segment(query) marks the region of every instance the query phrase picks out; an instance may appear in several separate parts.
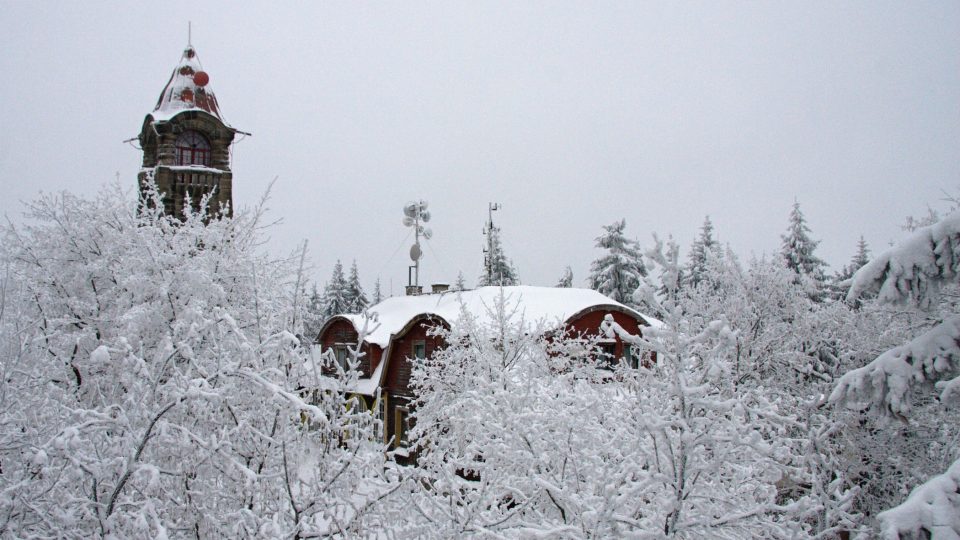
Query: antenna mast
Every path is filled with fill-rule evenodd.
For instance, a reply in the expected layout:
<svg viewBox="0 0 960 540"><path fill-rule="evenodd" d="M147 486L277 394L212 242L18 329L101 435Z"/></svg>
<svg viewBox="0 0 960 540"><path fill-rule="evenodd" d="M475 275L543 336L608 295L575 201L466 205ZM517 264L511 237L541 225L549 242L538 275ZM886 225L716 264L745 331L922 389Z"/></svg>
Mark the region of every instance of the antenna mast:
<svg viewBox="0 0 960 540"><path fill-rule="evenodd" d="M414 263L408 267L408 276L407 295L419 294L421 289L419 285L419 262L422 257L422 251L420 247L420 239L421 234L425 240L429 240L432 236L431 229L424 227L423 223L429 222L431 216L428 210L428 201L420 200L416 202L410 202L405 205L404 210L403 224L409 227L413 227L415 234L415 242L410 251L410 256Z"/></svg>
<svg viewBox="0 0 960 540"><path fill-rule="evenodd" d="M188 21L188 47L192 47L192 21Z"/></svg>
<svg viewBox="0 0 960 540"><path fill-rule="evenodd" d="M492 216L493 212L499 210L502 206L498 203L489 202L488 205L488 221L485 227L484 234L487 238L487 247L484 249L486 273L489 281L492 285L494 276L492 275L494 262L493 257L493 233L495 229Z"/></svg>

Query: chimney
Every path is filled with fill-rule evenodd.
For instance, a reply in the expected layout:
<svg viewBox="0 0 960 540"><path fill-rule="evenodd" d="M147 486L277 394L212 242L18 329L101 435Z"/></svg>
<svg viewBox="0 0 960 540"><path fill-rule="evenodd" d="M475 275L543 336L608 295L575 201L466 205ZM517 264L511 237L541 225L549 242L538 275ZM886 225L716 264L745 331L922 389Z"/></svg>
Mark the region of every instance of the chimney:
<svg viewBox="0 0 960 540"><path fill-rule="evenodd" d="M443 293L449 291L450 285L447 283L433 283L432 286L432 293L434 294Z"/></svg>

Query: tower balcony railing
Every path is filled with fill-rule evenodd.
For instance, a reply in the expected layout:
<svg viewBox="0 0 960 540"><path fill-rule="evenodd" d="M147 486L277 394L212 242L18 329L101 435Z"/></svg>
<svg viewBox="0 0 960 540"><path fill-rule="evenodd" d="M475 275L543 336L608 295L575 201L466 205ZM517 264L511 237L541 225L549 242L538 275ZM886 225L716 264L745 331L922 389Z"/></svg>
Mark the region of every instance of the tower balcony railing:
<svg viewBox="0 0 960 540"><path fill-rule="evenodd" d="M215 168L200 166L166 166L167 169L174 173L174 186L205 188L214 188L219 187L220 178L228 171L223 171Z"/></svg>

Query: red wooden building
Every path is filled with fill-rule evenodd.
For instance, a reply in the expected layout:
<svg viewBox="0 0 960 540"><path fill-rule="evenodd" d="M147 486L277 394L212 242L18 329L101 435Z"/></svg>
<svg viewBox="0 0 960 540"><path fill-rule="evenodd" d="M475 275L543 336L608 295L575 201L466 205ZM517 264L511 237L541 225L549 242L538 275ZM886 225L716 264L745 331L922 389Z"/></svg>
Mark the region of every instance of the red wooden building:
<svg viewBox="0 0 960 540"><path fill-rule="evenodd" d="M323 351L332 350L339 361L346 363L348 349L361 345L360 378L356 391L368 408L376 407L382 415L385 440L404 445L407 418L414 396L409 383L413 358L425 358L444 345L441 338L430 334L429 330L439 325L449 326L460 317L463 309L482 320L496 303L502 293L511 307L515 305L527 321L543 321L551 331L579 335L600 337L600 347L607 357L637 362L641 354L619 338L616 332L602 332L605 317L633 335L642 335L642 328L658 322L593 290L571 288L512 286L508 287L483 287L473 290L390 298L368 309L369 318L359 315L340 315L330 318L320 330L317 341ZM357 342L361 332L367 334L362 344Z"/></svg>

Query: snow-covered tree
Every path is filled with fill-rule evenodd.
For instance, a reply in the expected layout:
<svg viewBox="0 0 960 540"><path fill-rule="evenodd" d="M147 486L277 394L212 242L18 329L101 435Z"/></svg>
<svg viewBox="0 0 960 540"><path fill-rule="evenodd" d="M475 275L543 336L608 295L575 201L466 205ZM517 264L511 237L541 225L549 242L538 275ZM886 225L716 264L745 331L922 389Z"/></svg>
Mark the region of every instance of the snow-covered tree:
<svg viewBox="0 0 960 540"><path fill-rule="evenodd" d="M436 537L492 536L501 537L618 537L656 531L659 525L646 521L645 512L652 505L643 498L642 487L652 484L638 449L641 442L624 428L634 413L618 386L604 383L610 372L598 371L590 359L592 343L583 339L545 339L543 323L523 320L510 298L501 297L486 316L463 315L444 336L449 346L414 367L412 381L419 395L411 437L419 455L419 491L411 499Z"/></svg>
<svg viewBox="0 0 960 540"><path fill-rule="evenodd" d="M799 433L789 434L802 426L794 400L781 392L770 392L764 383L750 381L743 339L751 337L731 327L725 311L745 307L735 293L727 298L723 288L743 278L733 260L707 260L701 284L689 290L655 294L656 287L648 278L638 291L638 301L653 309L665 324L645 329L643 338L630 335L614 325L612 333L625 340L638 342L656 350L657 361L650 371L640 370L630 378L637 406L645 408L636 421L638 431L650 440L653 454L647 461L666 489L659 493L656 506L664 535L677 537L786 538L824 533L828 527L814 527L808 510L814 498L809 492L789 492L783 488L783 479L808 477L802 460L803 440ZM658 268L660 284L676 284L680 269L675 243L666 248L655 237L655 246L646 255ZM723 261L727 278L712 274L723 274L716 262ZM707 281L724 284L722 288L706 286ZM707 295L689 296L698 290Z"/></svg>
<svg viewBox="0 0 960 540"><path fill-rule="evenodd" d="M787 268L799 275L813 280L818 284L825 279L825 263L814 254L814 252L820 241L815 241L809 236L810 230L806 224L806 220L800 209L799 203L795 202L790 214L787 232L781 236L782 240L781 254Z"/></svg>
<svg viewBox="0 0 960 540"><path fill-rule="evenodd" d="M323 310L322 312L324 319L340 314L351 312L350 293L348 282L344 276L342 263L337 260L330 279L324 288L323 299Z"/></svg>
<svg viewBox="0 0 960 540"><path fill-rule="evenodd" d="M885 352L863 367L850 371L841 377L830 397L831 402L883 416L906 420L916 414L915 409L923 396L917 391L933 389L939 392L939 401L947 407L955 406L960 399L960 318L952 304L953 315L944 317L923 333L906 343ZM940 289L946 285L956 285L960 268L960 212L954 212L935 224L918 229L902 243L882 253L855 273L847 299L852 302L866 293L876 293L879 301L897 305L914 305L931 310L940 298ZM884 536L892 540L907 538L955 538L960 536L960 499L956 498L957 474L960 452L954 443L948 453L953 462L946 473L923 484L901 505L878 516ZM947 413L940 422L956 431L959 424L956 414Z"/></svg>
<svg viewBox="0 0 960 540"><path fill-rule="evenodd" d="M488 242L487 252L485 256L485 269L478 282L478 286L511 286L520 284L520 280L511 260L506 257L504 253L500 236L500 229L496 226L487 228Z"/></svg>
<svg viewBox="0 0 960 540"><path fill-rule="evenodd" d="M158 193L151 194L153 204L136 209L135 200L116 188L86 200L67 194L44 197L29 206L26 225L3 227L0 245L0 400L0 537L105 538L359 536L384 525L370 504L395 490L394 472L375 436L378 420L354 407L346 392L357 373L351 369L338 378L320 377L320 367L331 359L314 357L296 335L302 331L296 311L302 288L301 256L277 260L261 254L261 210L237 212L236 218L208 219L206 209L187 210L183 222L161 215Z"/></svg>
<svg viewBox="0 0 960 540"><path fill-rule="evenodd" d="M453 287L453 291L463 291L468 289L466 283L462 270L458 274L457 279Z"/></svg>
<svg viewBox="0 0 960 540"><path fill-rule="evenodd" d="M706 216L698 237L691 246L688 263L683 274L683 282L687 284L695 285L700 282L701 278L705 271L708 257L712 254L717 247L716 242L713 237L713 226L708 215Z"/></svg>
<svg viewBox="0 0 960 540"><path fill-rule="evenodd" d="M596 239L596 247L607 250L602 256L594 261L591 266L591 273L588 279L591 288L619 302L630 305L633 303L633 294L639 285L642 277L647 273L639 247L636 241L629 239L623 235L626 224L624 219L604 227L604 234Z"/></svg>
<svg viewBox="0 0 960 540"><path fill-rule="evenodd" d="M375 282L373 291L372 296L371 305L375 305L380 303L384 299L381 288L381 281L379 277L378 277Z"/></svg>
<svg viewBox="0 0 960 540"><path fill-rule="evenodd" d="M566 266L563 273L556 286L562 288L568 288L573 287L573 274L572 270L570 266Z"/></svg>
<svg viewBox="0 0 960 540"><path fill-rule="evenodd" d="M349 277L347 283L347 313L362 313L370 304L370 303L360 283L356 261L354 260L351 266Z"/></svg>
<svg viewBox="0 0 960 540"><path fill-rule="evenodd" d="M857 251L851 259L850 263L844 266L842 270L837 275L835 281L840 282L844 281L852 277L858 270L869 262L870 258L870 250L863 236L861 236L857 245Z"/></svg>
<svg viewBox="0 0 960 540"><path fill-rule="evenodd" d="M319 292L315 283L313 283L309 297L306 300L304 319L304 336L311 340L316 339L322 325L326 318L324 314L323 297Z"/></svg>

